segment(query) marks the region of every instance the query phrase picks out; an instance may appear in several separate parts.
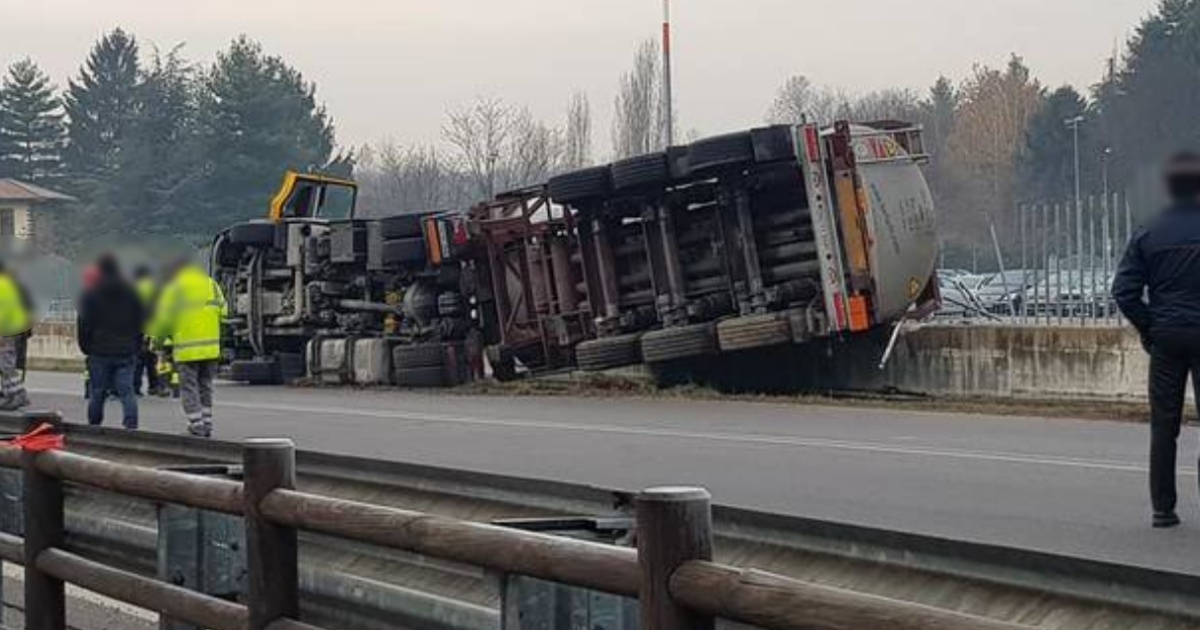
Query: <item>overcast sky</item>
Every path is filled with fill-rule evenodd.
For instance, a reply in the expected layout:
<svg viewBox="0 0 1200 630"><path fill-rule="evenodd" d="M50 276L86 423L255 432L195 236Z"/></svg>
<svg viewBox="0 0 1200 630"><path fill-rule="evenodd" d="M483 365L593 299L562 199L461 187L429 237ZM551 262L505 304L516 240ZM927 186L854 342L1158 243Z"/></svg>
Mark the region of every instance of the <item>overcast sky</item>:
<svg viewBox="0 0 1200 630"><path fill-rule="evenodd" d="M118 24L136 34L142 42L165 49L184 42L189 58L206 61L237 34L246 33L293 64L318 85L318 94L335 118L341 143L354 145L388 136L402 142L435 141L446 110L484 94L531 106L539 116L559 118L572 90L586 90L596 114L596 146L606 148L613 91L638 42L659 34L661 0L162 0L0 0L0 65L30 55L61 84L76 71L95 38ZM815 83L834 85L856 92L892 86L926 89L940 73L960 80L976 62L1000 66L1014 52L1023 56L1044 84L1087 86L1099 78L1106 57L1158 3L1153 0L674 0L676 97L681 129L712 133L761 122L776 87L790 74L807 74Z"/></svg>

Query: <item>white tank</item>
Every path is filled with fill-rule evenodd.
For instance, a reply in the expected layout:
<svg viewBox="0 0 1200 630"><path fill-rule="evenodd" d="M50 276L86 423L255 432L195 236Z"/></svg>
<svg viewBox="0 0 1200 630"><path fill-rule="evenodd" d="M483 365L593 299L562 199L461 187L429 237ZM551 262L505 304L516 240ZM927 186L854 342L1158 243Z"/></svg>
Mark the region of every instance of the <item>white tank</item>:
<svg viewBox="0 0 1200 630"><path fill-rule="evenodd" d="M884 132L860 125L851 126L851 136L866 206L867 225L870 232L870 262L875 282L874 306L877 322L891 321L902 317L933 277L938 254L935 212L930 189L920 167L920 156L911 156L894 138L891 132Z"/></svg>

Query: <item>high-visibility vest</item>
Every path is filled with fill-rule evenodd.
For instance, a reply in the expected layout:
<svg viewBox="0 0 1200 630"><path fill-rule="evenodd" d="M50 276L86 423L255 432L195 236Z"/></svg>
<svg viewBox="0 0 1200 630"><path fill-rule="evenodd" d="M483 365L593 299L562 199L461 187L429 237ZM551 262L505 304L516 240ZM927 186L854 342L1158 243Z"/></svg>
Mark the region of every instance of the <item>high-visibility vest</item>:
<svg viewBox="0 0 1200 630"><path fill-rule="evenodd" d="M179 364L219 359L221 355L221 324L227 313L227 306L221 287L197 266L189 266L180 271L161 291L149 329L150 336L171 341L174 361Z"/></svg>
<svg viewBox="0 0 1200 630"><path fill-rule="evenodd" d="M21 290L14 279L6 273L0 273L0 336L8 337L20 335L29 331L33 323L32 318L26 307Z"/></svg>
<svg viewBox="0 0 1200 630"><path fill-rule="evenodd" d="M154 300L156 296L157 286L152 277L144 277L137 281L135 286L136 291L146 307L151 308L154 306Z"/></svg>

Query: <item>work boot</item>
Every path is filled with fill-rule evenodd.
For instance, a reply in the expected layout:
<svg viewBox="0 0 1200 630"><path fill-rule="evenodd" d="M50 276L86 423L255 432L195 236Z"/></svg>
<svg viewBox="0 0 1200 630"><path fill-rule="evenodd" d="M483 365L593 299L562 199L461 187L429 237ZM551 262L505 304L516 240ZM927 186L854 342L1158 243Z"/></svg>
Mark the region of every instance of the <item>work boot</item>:
<svg viewBox="0 0 1200 630"><path fill-rule="evenodd" d="M29 406L29 401L26 393L22 392L18 394L0 399L0 411L15 411L23 408Z"/></svg>
<svg viewBox="0 0 1200 630"><path fill-rule="evenodd" d="M1153 514L1152 527L1161 529L1177 527L1181 524L1181 520L1175 512L1156 512Z"/></svg>
<svg viewBox="0 0 1200 630"><path fill-rule="evenodd" d="M201 421L191 422L188 425L188 434L194 437L207 438L211 438L212 426Z"/></svg>

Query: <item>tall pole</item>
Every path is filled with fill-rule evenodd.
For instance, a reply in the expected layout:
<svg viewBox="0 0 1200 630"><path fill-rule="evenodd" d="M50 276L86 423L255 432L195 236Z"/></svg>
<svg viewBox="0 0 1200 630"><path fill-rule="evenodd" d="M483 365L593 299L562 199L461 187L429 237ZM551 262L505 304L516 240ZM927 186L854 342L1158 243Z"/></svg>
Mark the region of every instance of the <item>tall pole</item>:
<svg viewBox="0 0 1200 630"><path fill-rule="evenodd" d="M1083 318L1082 308L1083 304L1083 293L1084 275L1082 263L1083 248L1082 205L1079 132L1081 123L1086 119L1082 116L1077 116L1066 121L1067 125L1073 129L1074 145L1074 176L1076 229L1075 250L1077 271L1076 276L1079 297L1080 317L1081 323Z"/></svg>
<svg viewBox="0 0 1200 630"><path fill-rule="evenodd" d="M670 147L673 143L673 105L672 82L671 49L670 4L670 0L663 0L662 64L663 68L662 113L662 120L664 128L664 147Z"/></svg>

